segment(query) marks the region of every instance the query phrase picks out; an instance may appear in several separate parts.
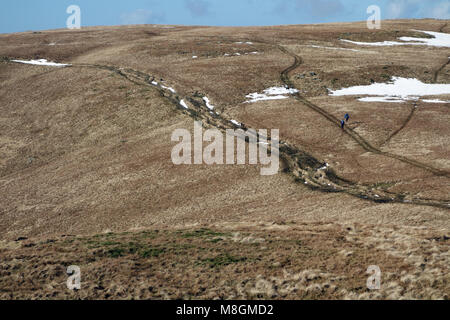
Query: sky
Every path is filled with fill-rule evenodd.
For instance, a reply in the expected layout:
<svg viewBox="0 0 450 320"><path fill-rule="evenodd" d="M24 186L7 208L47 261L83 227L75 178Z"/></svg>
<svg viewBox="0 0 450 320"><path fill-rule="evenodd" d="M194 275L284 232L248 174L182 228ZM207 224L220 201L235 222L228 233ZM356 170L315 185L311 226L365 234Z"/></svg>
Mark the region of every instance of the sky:
<svg viewBox="0 0 450 320"><path fill-rule="evenodd" d="M71 15L65 12L70 5L78 5L81 10L81 26L144 24L208 25L215 26L241 26L303 24L334 22L364 21L371 15L367 13L367 8L371 5L379 5L382 19L413 18L427 18L450 19L450 0L221 0L124 0L13 0L3 2L0 10L0 33L6 33L65 28L67 18Z"/></svg>

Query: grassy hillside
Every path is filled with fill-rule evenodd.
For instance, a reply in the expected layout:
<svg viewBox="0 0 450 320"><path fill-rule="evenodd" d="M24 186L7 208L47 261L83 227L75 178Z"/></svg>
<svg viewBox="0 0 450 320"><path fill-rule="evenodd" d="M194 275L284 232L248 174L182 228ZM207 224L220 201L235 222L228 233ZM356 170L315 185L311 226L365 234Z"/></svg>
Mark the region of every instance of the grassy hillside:
<svg viewBox="0 0 450 320"><path fill-rule="evenodd" d="M328 90L387 81L394 76L418 79L425 83L450 83L449 48L416 46L363 47L339 40L343 39L368 42L394 40L402 36L428 37L416 30L450 32L450 23L436 20L384 21L382 30L368 30L363 23L238 28L138 26L84 28L80 30L57 30L0 35L0 261L0 298L299 298L448 298L450 180L449 103L403 103L361 102L353 97L329 97ZM232 118L251 128L280 129L282 166L278 175L261 177L259 165L174 165L171 160L171 133L180 127L193 131L194 120L201 120L206 128L233 129ZM285 84L301 91L288 99L248 103L245 95ZM67 265L81 265L86 288L74 293L65 287ZM383 289L374 293L366 290L366 268L378 264L383 272ZM72 64L64 69L15 63L13 59L43 59ZM347 111L352 119L344 131L339 126L339 121ZM207 95L219 114L211 114L203 99ZM187 102L189 111L180 106L181 99ZM328 162L327 170L319 169Z"/></svg>

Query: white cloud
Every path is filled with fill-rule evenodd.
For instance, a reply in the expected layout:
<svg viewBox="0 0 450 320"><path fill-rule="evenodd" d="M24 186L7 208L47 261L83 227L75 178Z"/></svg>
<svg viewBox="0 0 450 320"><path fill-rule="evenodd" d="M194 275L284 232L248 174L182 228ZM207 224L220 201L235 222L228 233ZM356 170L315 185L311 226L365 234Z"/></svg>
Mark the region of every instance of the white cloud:
<svg viewBox="0 0 450 320"><path fill-rule="evenodd" d="M450 0L430 0L426 1L418 0L390 0L386 8L386 17L390 19L405 18L425 18L450 19Z"/></svg>
<svg viewBox="0 0 450 320"><path fill-rule="evenodd" d="M413 17L419 10L419 8L420 0L391 0L387 6L387 12L386 14L387 18L392 19L411 17Z"/></svg>
<svg viewBox="0 0 450 320"><path fill-rule="evenodd" d="M390 18L395 18L393 19L400 17L404 11L404 6L403 4L399 2L394 2L396 3L390 3L387 8L388 12L387 11L387 16Z"/></svg>
<svg viewBox="0 0 450 320"><path fill-rule="evenodd" d="M129 13L123 13L120 17L121 23L125 25L144 24L154 23L159 22L164 18L161 14L155 14L153 11L144 9L138 9L134 11Z"/></svg>
<svg viewBox="0 0 450 320"><path fill-rule="evenodd" d="M210 12L210 3L206 1L202 0L185 0L185 5L190 12L192 16L196 17L197 16L205 16L209 14Z"/></svg>

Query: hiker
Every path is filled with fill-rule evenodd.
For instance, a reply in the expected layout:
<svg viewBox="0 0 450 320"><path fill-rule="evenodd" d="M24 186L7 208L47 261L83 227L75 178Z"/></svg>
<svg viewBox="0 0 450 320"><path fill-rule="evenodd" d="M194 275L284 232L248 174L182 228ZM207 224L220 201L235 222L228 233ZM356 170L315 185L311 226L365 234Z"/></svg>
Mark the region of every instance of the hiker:
<svg viewBox="0 0 450 320"><path fill-rule="evenodd" d="M343 120L341 120L341 128L344 129L345 123L345 121Z"/></svg>
<svg viewBox="0 0 450 320"><path fill-rule="evenodd" d="M346 121L347 122L348 122L350 117L348 113L346 113L344 117Z"/></svg>

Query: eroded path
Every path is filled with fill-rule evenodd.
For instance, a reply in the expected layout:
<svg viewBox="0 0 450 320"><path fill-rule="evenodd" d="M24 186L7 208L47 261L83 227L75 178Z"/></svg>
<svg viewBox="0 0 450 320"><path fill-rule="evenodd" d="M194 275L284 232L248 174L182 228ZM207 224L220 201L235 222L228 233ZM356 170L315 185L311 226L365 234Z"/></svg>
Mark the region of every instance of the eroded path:
<svg viewBox="0 0 450 320"><path fill-rule="evenodd" d="M284 172L292 175L296 181L311 189L326 192L343 192L360 198L379 203L402 203L406 204L431 206L450 209L450 200L444 199L429 199L414 197L407 198L402 194L395 193L371 186L357 183L340 177L329 167L323 162L286 141L280 141L279 156L286 166ZM210 110L202 97L198 96L184 97L173 90L155 82L155 77L146 73L129 68L95 64L75 64L70 67L79 68L91 68L111 71L138 86L150 86L156 89L182 112L196 120L201 120L205 127L211 127L224 131L228 129L242 129L246 130L245 125L239 125L229 119L223 114L219 114ZM391 157L429 171L436 175L442 175L449 176L449 173L401 156L380 151L374 147L358 134L348 127L345 132L367 151ZM294 63L281 73L281 80L290 87L294 87L289 77L289 73L299 66L302 62L301 58L283 47L279 46L280 50L294 57ZM296 93L295 98L320 114L336 125L338 125L338 119L300 95ZM270 136L268 140L270 146Z"/></svg>
<svg viewBox="0 0 450 320"><path fill-rule="evenodd" d="M439 75L439 73L441 73L450 63L450 57L448 57L448 60L438 69L434 72L433 77L433 83L437 83Z"/></svg>
<svg viewBox="0 0 450 320"><path fill-rule="evenodd" d="M344 132L348 135L366 151L376 154L395 159L408 164L414 167L422 169L431 172L433 175L440 176L450 177L450 172L436 168L426 163L424 163L399 155L393 153L382 151L374 146L351 128L345 126ZM308 100L298 93L294 97L308 107L318 113L331 122L336 126L340 127L340 120L332 114ZM295 60L293 65L283 71L281 75L281 79L288 87L295 87L289 77L290 72L294 70L301 65L303 60L299 56L285 48L280 46L281 51L292 56Z"/></svg>
<svg viewBox="0 0 450 320"><path fill-rule="evenodd" d="M397 135L407 126L413 117L417 109L417 106L414 102L414 104L411 108L411 110L408 116L400 127L389 135L389 136L381 146L383 146L387 144Z"/></svg>
<svg viewBox="0 0 450 320"><path fill-rule="evenodd" d="M381 189L374 189L366 185L359 184L340 177L322 161L286 142L280 140L280 156L288 167L284 170L293 175L297 181L312 189L328 192L344 192L365 199L380 203L394 202L450 208L450 200L443 199L439 200L415 198L405 199L403 195L389 192ZM78 65L74 67L90 67L110 70L138 85L149 85L158 89L162 95L171 101L183 112L196 120L201 120L207 126L216 128L223 131L227 129L236 129L241 128L223 115L210 111L202 97L183 97L179 94L167 89L160 85L153 84L154 76L129 68L118 68L110 66L92 65ZM298 94L295 98L308 105L334 123L338 123L336 118ZM281 78L286 84L292 86L288 73L293 70L302 63L302 59L296 55L294 63L281 73ZM361 137L361 144L366 144L368 149L383 153L373 147ZM348 129L348 134L352 137L360 137L353 130ZM182 105L182 101L187 101L191 107L187 109ZM434 173L439 172L435 168Z"/></svg>

